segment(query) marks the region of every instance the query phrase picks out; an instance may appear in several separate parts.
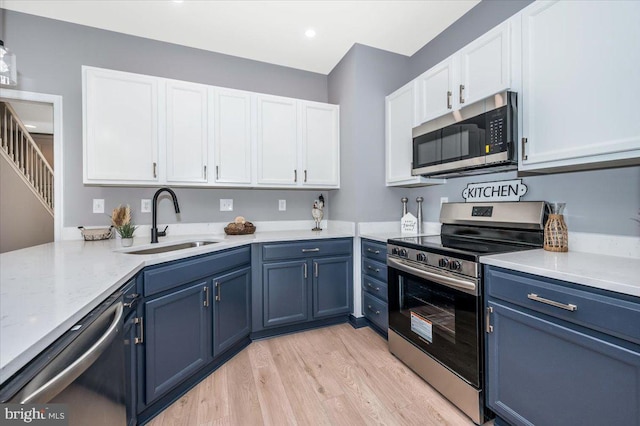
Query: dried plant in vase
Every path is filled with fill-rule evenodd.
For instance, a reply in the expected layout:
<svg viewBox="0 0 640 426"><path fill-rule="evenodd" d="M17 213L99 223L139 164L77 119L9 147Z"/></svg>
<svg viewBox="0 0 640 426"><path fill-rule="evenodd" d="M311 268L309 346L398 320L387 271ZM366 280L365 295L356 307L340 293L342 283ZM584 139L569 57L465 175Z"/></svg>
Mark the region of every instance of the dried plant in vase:
<svg viewBox="0 0 640 426"><path fill-rule="evenodd" d="M111 219L116 231L121 237L123 241L123 246L130 246L132 243L132 239L137 228L132 222L131 215L131 211L129 205L125 206L120 205L112 211Z"/></svg>

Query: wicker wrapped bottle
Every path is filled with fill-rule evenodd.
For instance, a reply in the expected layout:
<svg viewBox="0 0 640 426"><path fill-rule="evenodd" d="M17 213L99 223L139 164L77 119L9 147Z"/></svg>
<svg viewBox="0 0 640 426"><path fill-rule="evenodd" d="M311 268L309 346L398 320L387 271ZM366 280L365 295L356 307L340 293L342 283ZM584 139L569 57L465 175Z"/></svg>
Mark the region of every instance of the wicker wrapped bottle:
<svg viewBox="0 0 640 426"><path fill-rule="evenodd" d="M563 213L566 203L549 203L550 213L544 229L544 250L556 252L568 252L568 230L562 213Z"/></svg>

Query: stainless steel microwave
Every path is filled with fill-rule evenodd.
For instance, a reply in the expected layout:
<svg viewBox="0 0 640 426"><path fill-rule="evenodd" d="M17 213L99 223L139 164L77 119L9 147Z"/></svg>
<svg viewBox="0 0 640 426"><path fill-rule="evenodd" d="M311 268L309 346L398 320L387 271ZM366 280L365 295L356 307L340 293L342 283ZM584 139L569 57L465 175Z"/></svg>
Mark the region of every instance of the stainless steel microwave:
<svg viewBox="0 0 640 426"><path fill-rule="evenodd" d="M488 110L464 119L458 114L459 121L435 129L433 122L426 123L413 129L413 159L412 174L436 177L447 177L494 172L517 168L517 95L513 92L503 92L483 104L469 109L474 113L488 105Z"/></svg>

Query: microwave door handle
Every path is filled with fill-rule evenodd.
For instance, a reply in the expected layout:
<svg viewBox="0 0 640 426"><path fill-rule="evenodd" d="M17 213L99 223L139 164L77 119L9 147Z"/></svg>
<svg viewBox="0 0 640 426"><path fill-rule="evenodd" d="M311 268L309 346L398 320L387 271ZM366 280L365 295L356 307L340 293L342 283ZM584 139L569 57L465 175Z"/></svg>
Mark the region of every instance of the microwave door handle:
<svg viewBox="0 0 640 426"><path fill-rule="evenodd" d="M432 281L445 286L470 294L477 295L477 286L475 281L467 280L431 272L413 267L393 258L389 258L387 261L387 265L398 270L411 274L423 279Z"/></svg>

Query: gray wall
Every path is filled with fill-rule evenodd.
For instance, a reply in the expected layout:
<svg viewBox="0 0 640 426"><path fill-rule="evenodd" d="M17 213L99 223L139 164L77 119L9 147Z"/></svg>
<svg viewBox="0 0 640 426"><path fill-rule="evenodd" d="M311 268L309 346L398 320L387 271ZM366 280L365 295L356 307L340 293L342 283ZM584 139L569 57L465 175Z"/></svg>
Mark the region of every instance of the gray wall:
<svg viewBox="0 0 640 426"><path fill-rule="evenodd" d="M327 76L250 60L145 39L5 10L3 39L17 56L18 70L18 90L63 95L65 216L63 220L64 226L108 224L106 215L92 213L92 198L104 198L107 212L118 205L128 203L133 207L138 223L150 223L150 215L139 213L140 199L153 196L153 189L94 187L82 185L82 109L81 64L259 92L324 102L327 102ZM242 214L250 220L284 220L311 219L310 210L314 199L319 195L319 191L268 191L246 190L226 191L214 189L177 189L182 209L181 222L211 222L224 221L237 214ZM233 197L235 210L232 214L219 212L218 198ZM175 222L175 215L163 216L168 207L162 206L160 220L170 223ZM287 200L288 211L277 212L278 198Z"/></svg>
<svg viewBox="0 0 640 426"><path fill-rule="evenodd" d="M0 207L0 253L51 242L54 238L54 219L48 212L25 183L7 161L4 156L0 156Z"/></svg>
<svg viewBox="0 0 640 426"><path fill-rule="evenodd" d="M380 216L378 209L386 210L387 205L396 201L398 189L385 187L384 97L407 79L408 65L408 57L369 47L356 44L345 56L329 75L329 102L341 104L341 189L332 195L331 215L332 219L362 222L377 220Z"/></svg>

